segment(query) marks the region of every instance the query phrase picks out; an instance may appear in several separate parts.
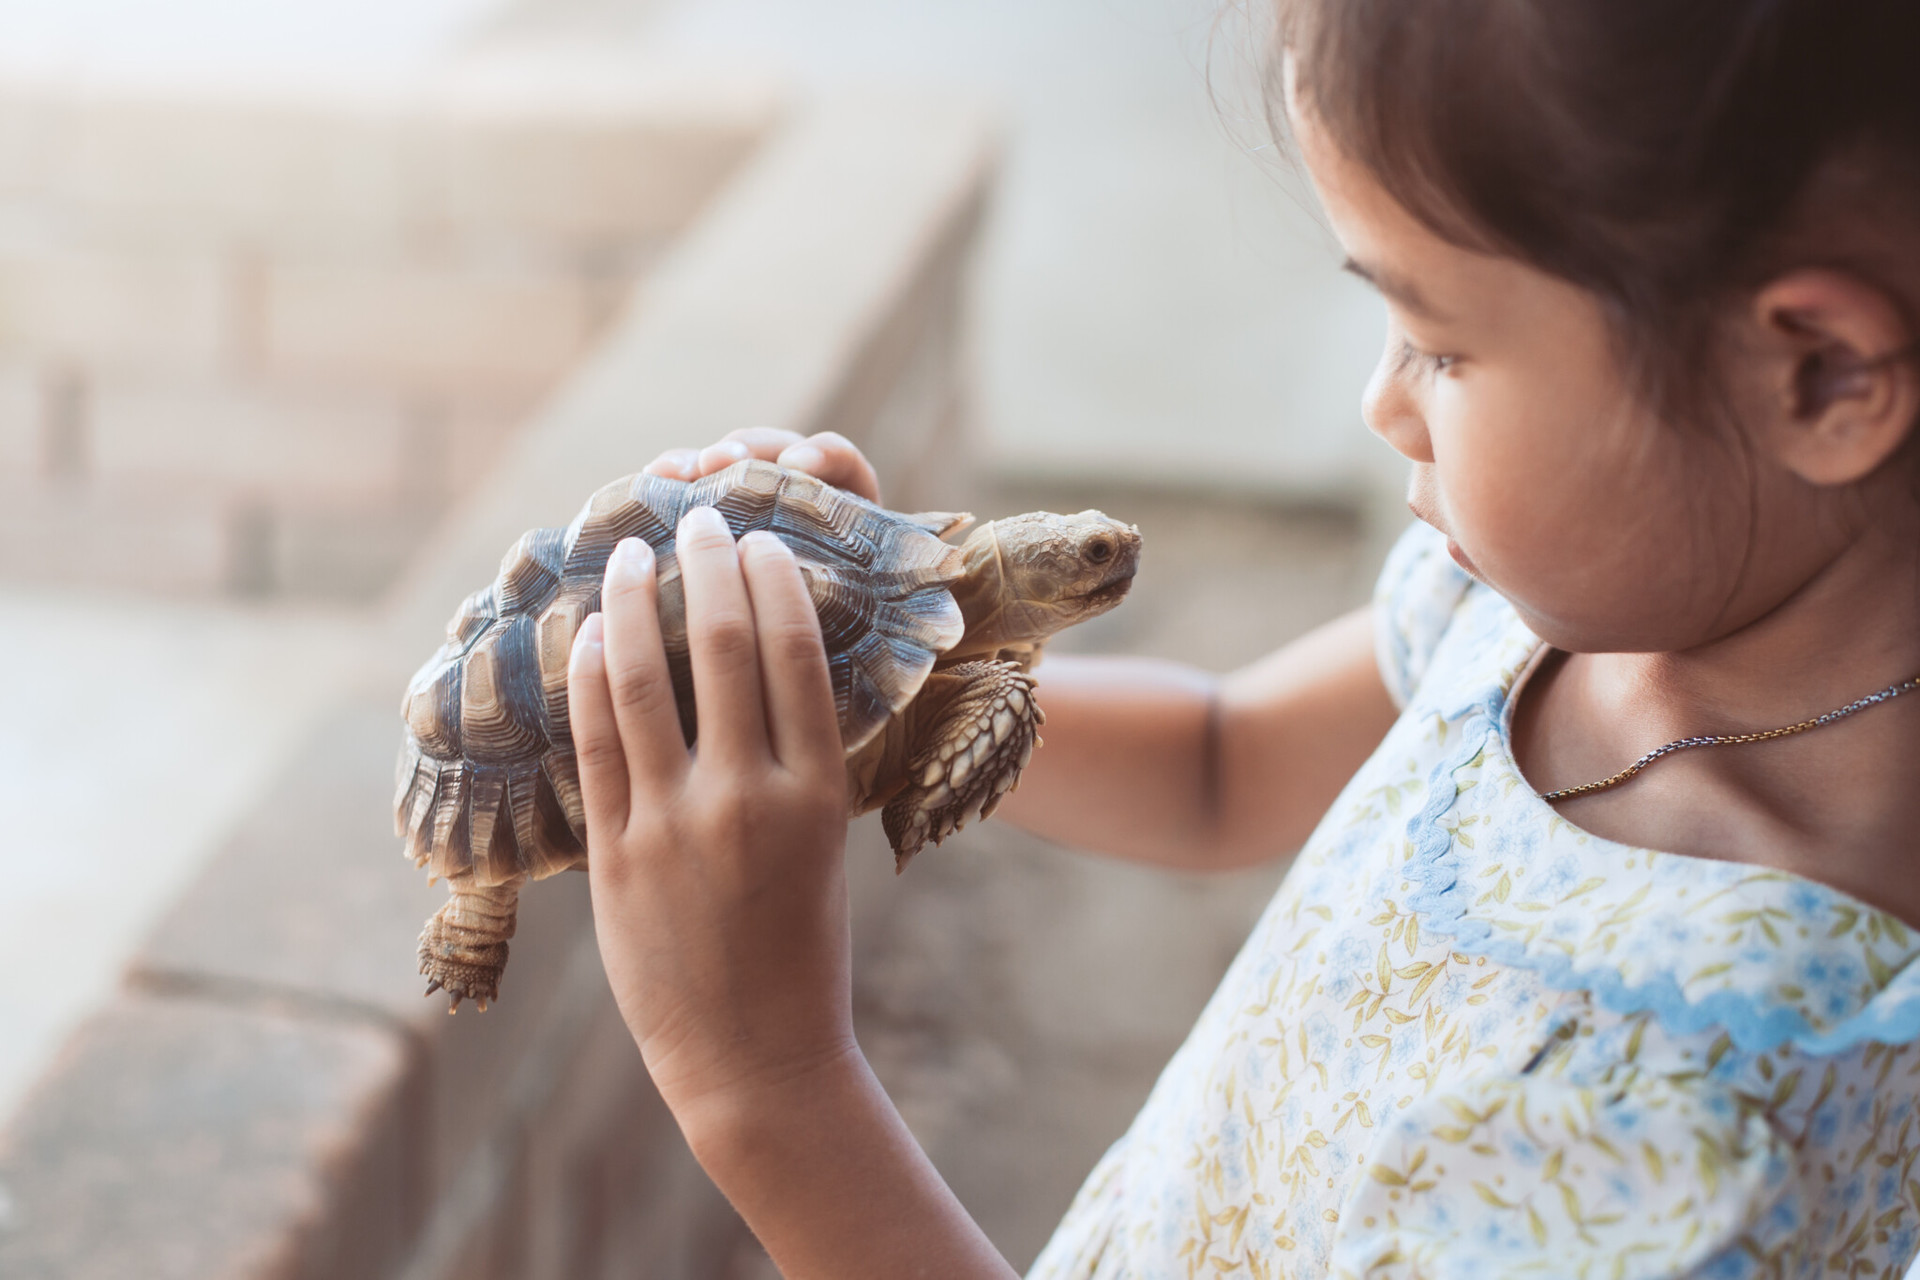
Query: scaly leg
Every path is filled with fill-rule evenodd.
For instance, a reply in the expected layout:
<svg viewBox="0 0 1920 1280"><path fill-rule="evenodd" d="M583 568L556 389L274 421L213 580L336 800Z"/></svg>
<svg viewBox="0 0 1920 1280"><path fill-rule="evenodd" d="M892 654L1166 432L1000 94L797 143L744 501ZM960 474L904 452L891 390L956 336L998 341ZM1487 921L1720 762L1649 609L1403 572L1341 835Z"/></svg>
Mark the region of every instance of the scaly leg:
<svg viewBox="0 0 1920 1280"><path fill-rule="evenodd" d="M1033 694L1034 679L1017 662L976 660L933 673L920 697L933 700L934 714L916 730L918 739L907 764L907 784L884 806L883 825L896 854L896 870L901 869L929 840L936 845L971 819L990 815L1029 761L1044 716Z"/></svg>
<svg viewBox="0 0 1920 1280"><path fill-rule="evenodd" d="M444 987L452 996L449 1013L456 1011L462 998L473 999L482 1011L497 997L500 977L508 957L508 942L515 932L517 901L523 877L495 887L475 887L469 877L448 879L452 898L426 923L419 940L420 972L429 978L426 995Z"/></svg>

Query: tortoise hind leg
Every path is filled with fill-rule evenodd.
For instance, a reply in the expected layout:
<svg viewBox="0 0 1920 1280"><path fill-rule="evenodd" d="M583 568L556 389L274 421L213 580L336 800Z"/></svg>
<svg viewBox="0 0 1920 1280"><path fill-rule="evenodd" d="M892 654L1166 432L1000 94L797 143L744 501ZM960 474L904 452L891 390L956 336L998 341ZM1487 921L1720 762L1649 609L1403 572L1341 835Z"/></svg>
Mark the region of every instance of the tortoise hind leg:
<svg viewBox="0 0 1920 1280"><path fill-rule="evenodd" d="M517 901L523 877L498 886L482 887L474 885L469 877L449 878L451 898L425 925L419 939L420 972L429 979L426 995L443 988L453 996L448 1013L456 1011L462 998L473 999L482 1011L497 997L500 977L508 956L508 941L515 932Z"/></svg>
<svg viewBox="0 0 1920 1280"><path fill-rule="evenodd" d="M931 717L916 724L916 741L907 765L905 785L885 804L882 821L901 869L929 840L936 845L975 817L989 816L1029 761L1043 715L1033 695L1034 680L1018 663L992 660L963 663L933 674L919 697L937 708Z"/></svg>

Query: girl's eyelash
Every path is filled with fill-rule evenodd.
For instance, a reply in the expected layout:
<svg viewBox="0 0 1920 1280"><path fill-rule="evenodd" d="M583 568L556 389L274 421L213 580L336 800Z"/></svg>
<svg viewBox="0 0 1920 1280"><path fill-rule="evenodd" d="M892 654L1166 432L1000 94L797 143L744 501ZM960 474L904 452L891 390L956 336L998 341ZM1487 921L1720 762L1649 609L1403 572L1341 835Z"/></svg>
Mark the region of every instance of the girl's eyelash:
<svg viewBox="0 0 1920 1280"><path fill-rule="evenodd" d="M1399 364L1402 369L1415 367L1428 374L1438 374L1451 368L1458 360L1457 356L1432 354L1416 348L1403 337L1399 345Z"/></svg>

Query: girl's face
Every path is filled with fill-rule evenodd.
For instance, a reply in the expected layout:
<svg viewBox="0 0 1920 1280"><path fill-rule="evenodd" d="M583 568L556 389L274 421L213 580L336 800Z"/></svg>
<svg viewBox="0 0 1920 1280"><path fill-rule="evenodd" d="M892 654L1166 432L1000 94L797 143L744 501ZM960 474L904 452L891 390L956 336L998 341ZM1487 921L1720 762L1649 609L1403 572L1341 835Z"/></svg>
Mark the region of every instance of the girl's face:
<svg viewBox="0 0 1920 1280"><path fill-rule="evenodd" d="M1442 240L1393 200L1365 168L1341 153L1296 100L1292 114L1299 149L1353 270L1378 286L1391 315L1385 352L1366 391L1363 410L1370 428L1414 463L1408 501L1415 515L1445 533L1460 565L1509 599L1535 634L1557 647L1578 652L1666 652L1692 648L1733 632L1774 608L1837 554L1847 536L1804 480L1767 462L1737 430L1664 422L1639 401L1626 376L1596 297L1520 262L1470 251ZM1767 398L1757 369L1733 396Z"/></svg>

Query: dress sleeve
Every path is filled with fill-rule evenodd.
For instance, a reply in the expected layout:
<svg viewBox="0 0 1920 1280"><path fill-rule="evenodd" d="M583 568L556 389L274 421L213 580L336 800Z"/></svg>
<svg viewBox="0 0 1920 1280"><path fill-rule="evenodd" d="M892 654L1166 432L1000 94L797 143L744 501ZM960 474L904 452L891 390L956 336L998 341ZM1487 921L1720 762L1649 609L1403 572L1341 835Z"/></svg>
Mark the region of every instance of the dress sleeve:
<svg viewBox="0 0 1920 1280"><path fill-rule="evenodd" d="M1445 537L1430 526L1416 522L1401 535L1388 556L1374 592L1374 617L1376 653L1383 679L1397 707L1404 709L1424 675L1429 661L1473 581L1447 554Z"/></svg>
<svg viewBox="0 0 1920 1280"><path fill-rule="evenodd" d="M1339 1211L1330 1274L1341 1278L1463 1280L1553 1276L1648 1280L1745 1272L1737 1260L1759 1239L1792 1232L1791 1149L1759 1110L1715 1085L1649 1075L1590 1087L1547 1074L1484 1077L1461 1089L1426 1096L1384 1124L1353 1191Z"/></svg>

